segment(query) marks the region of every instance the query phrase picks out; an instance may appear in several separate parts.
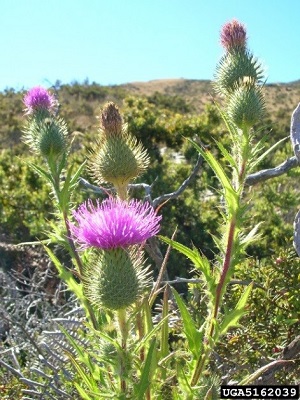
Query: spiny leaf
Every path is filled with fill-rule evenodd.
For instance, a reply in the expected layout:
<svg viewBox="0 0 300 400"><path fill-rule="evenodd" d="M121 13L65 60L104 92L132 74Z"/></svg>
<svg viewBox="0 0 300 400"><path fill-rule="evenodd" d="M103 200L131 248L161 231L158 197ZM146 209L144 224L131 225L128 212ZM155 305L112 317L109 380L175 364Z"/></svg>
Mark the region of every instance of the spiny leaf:
<svg viewBox="0 0 300 400"><path fill-rule="evenodd" d="M202 347L203 333L198 330L195 323L192 318L190 313L187 308L180 296L175 289L172 289L175 298L181 314L184 330L188 343L190 351L192 352L194 357L197 358L201 352Z"/></svg>
<svg viewBox="0 0 300 400"><path fill-rule="evenodd" d="M169 347L168 340L169 329L168 324L168 319L167 319L169 310L168 297L169 288L167 287L166 287L164 292L163 301L163 305L162 316L165 320L165 322L162 326L161 333L161 346L160 357L163 358L167 356Z"/></svg>
<svg viewBox="0 0 300 400"><path fill-rule="evenodd" d="M74 382L74 385L80 395L83 400L93 400L95 399L88 396L84 389L82 389L82 387L76 382Z"/></svg>
<svg viewBox="0 0 300 400"><path fill-rule="evenodd" d="M51 185L54 185L54 182L52 177L51 174L46 171L42 168L35 164L30 162L28 162L28 165L34 170L41 176L44 177L47 181L51 183Z"/></svg>
<svg viewBox="0 0 300 400"><path fill-rule="evenodd" d="M70 290L74 292L79 300L85 300L85 297L84 297L82 285L76 282L74 278L74 275L69 270L64 267L58 259L53 253L47 246L44 246L45 249L47 253L57 269L59 276L67 285Z"/></svg>
<svg viewBox="0 0 300 400"><path fill-rule="evenodd" d="M91 383L92 381L97 388L96 380L95 379L97 379L98 375L97 373L95 374L95 371L99 372L98 371L97 365L95 365L91 362L90 357L88 351L87 353L85 348L84 348L74 340L70 334L66 331L63 326L59 325L60 328L63 333L71 345L74 350L76 351L78 359L86 366L91 374Z"/></svg>
<svg viewBox="0 0 300 400"><path fill-rule="evenodd" d="M219 148L224 157L229 163L231 167L238 171L238 166L236 162L229 152L227 150L223 145L222 143L216 140L215 142L216 144Z"/></svg>
<svg viewBox="0 0 300 400"><path fill-rule="evenodd" d="M163 236L158 237L165 242L170 245L188 258L193 262L195 268L203 273L205 280L206 285L209 292L212 295L214 291L215 283L215 279L211 270L209 262L205 256L201 256L196 248L192 249L180 243Z"/></svg>
<svg viewBox="0 0 300 400"><path fill-rule="evenodd" d="M169 315L168 315L164 318L162 318L160 322L146 335L138 342L134 350L135 353L138 353L140 349L148 343L154 336L165 322L165 320L169 318Z"/></svg>
<svg viewBox="0 0 300 400"><path fill-rule="evenodd" d="M203 157L207 162L213 170L223 187L225 196L225 200L228 206L229 211L233 214L238 208L239 197L232 185L230 181L219 162L216 159L210 151L202 149L198 144L189 139L189 140Z"/></svg>
<svg viewBox="0 0 300 400"><path fill-rule="evenodd" d="M97 390L97 385L91 375L88 376L85 371L80 365L74 357L70 352L65 351L68 357L76 370L78 374L82 380L82 382L86 384L88 388L92 391ZM94 400L91 398L84 392L86 395L88 400Z"/></svg>
<svg viewBox="0 0 300 400"><path fill-rule="evenodd" d="M134 390L137 397L137 399L143 399L145 394L145 393L149 387L151 382L152 373L151 368L152 370L152 364L155 357L156 344L156 340L154 339L153 338L149 349L147 355L143 369L138 384L136 385L135 386Z"/></svg>
<svg viewBox="0 0 300 400"><path fill-rule="evenodd" d="M219 334L222 335L226 334L229 328L238 326L238 322L243 315L245 315L246 311L245 309L247 301L252 289L253 285L254 284L250 284L245 290L238 302L234 310L233 310L227 314L225 316L219 327Z"/></svg>
<svg viewBox="0 0 300 400"><path fill-rule="evenodd" d="M258 157L257 156L251 164L251 169L252 169L256 166L270 153L280 144L289 138L287 137L285 137L277 142L262 154Z"/></svg>
<svg viewBox="0 0 300 400"><path fill-rule="evenodd" d="M84 163L80 165L80 166L74 175L72 176L73 169L72 166L69 169L66 176L63 188L62 189L60 195L60 199L62 203L63 207L64 210L66 206L67 206L70 198L70 196L74 189L77 185L79 177L82 171L85 164L85 161Z"/></svg>

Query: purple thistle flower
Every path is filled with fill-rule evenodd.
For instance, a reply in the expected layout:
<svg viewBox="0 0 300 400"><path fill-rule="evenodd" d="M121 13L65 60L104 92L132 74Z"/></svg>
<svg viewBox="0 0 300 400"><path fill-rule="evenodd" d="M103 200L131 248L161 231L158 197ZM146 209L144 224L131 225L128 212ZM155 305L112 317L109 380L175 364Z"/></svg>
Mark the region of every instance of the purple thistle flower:
<svg viewBox="0 0 300 400"><path fill-rule="evenodd" d="M103 249L126 248L129 246L142 243L159 232L161 216L157 216L152 206L148 203L143 203L137 200L125 201L114 198L110 198L100 203L98 200L95 206L90 199L81 205L78 210L73 212L73 216L77 222L77 225L70 223L70 227L71 233L76 242L84 249L90 247L95 247Z"/></svg>
<svg viewBox="0 0 300 400"><path fill-rule="evenodd" d="M245 26L236 20L233 20L223 25L220 36L220 40L223 47L229 52L233 50L245 49L246 45L246 31Z"/></svg>
<svg viewBox="0 0 300 400"><path fill-rule="evenodd" d="M25 96L24 97L23 101L25 105L27 110L27 114L32 114L36 111L42 110L53 111L53 110L57 104L57 102L54 96L48 92L45 88L38 86L36 86L29 90Z"/></svg>

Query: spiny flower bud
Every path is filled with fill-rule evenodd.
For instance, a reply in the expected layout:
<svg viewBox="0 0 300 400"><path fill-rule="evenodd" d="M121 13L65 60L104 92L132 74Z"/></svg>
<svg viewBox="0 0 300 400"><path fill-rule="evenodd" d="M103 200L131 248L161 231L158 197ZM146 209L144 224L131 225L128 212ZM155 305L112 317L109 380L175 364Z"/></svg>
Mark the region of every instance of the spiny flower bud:
<svg viewBox="0 0 300 400"><path fill-rule="evenodd" d="M238 128L242 129L246 128L250 128L254 125L263 117L265 109L265 103L263 95L260 87L256 85L244 83L233 92L229 98L228 107L228 114L231 118Z"/></svg>
<svg viewBox="0 0 300 400"><path fill-rule="evenodd" d="M227 23L223 25L220 36L220 40L222 45L228 52L235 51L242 51L246 49L246 42L247 40L246 35L246 31L245 26L236 20L232 20L232 21Z"/></svg>
<svg viewBox="0 0 300 400"><path fill-rule="evenodd" d="M40 132L39 147L42 155L48 157L52 155L59 156L67 151L67 131L66 127L64 123L60 123L60 124L56 121L49 119L45 119L44 123Z"/></svg>
<svg viewBox="0 0 300 400"><path fill-rule="evenodd" d="M30 89L24 97L23 101L26 107L26 114L32 114L45 111L50 113L54 111L57 106L57 102L54 96L50 93L43 87L37 86Z"/></svg>
<svg viewBox="0 0 300 400"><path fill-rule="evenodd" d="M83 276L84 293L91 303L98 309L104 308L112 310L118 310L123 309L135 303L149 285L149 277L148 270L144 268L144 261L142 252L139 250L127 250L120 248L100 252L95 260L91 260L85 268Z"/></svg>
<svg viewBox="0 0 300 400"><path fill-rule="evenodd" d="M68 133L67 128L65 122L61 119L50 116L43 118L36 118L30 119L27 125L24 130L24 140L35 152L40 153L47 158L53 155L58 157L64 153L68 150Z"/></svg>
<svg viewBox="0 0 300 400"><path fill-rule="evenodd" d="M119 112L119 111L118 107L112 102L110 102L106 104L106 105L103 109L101 115L101 123L103 131L105 135L121 135L122 133L122 118Z"/></svg>
<svg viewBox="0 0 300 400"><path fill-rule="evenodd" d="M263 72L260 63L253 57L254 56L247 51L243 52L226 53L221 59L217 67L216 72L214 85L217 92L225 96L232 93L238 87L241 82L243 82L245 77L255 84L260 83L263 77Z"/></svg>
<svg viewBox="0 0 300 400"><path fill-rule="evenodd" d="M137 142L136 138L127 132L125 124L122 124L122 120L117 108L113 103L109 103L104 109L102 113L101 120L102 126L100 132L100 139L94 148L90 158L89 169L96 182L100 184L107 183L113 183L118 192L122 192L123 195L129 182L137 177L146 170L149 164L149 158L141 143ZM127 196L121 196L123 198Z"/></svg>

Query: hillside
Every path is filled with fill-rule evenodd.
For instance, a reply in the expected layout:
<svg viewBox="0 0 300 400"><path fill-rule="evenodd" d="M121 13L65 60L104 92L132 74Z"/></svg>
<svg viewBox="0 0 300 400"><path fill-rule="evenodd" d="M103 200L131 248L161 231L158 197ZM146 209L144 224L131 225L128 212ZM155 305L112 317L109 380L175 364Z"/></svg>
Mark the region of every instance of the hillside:
<svg viewBox="0 0 300 400"><path fill-rule="evenodd" d="M211 81L205 80L168 79L164 79L145 82L134 82L126 84L120 86L131 94L142 96L150 96L157 92L170 96L179 96L186 100L187 103L194 106L196 111L201 112L206 104L212 101L213 97L215 96ZM300 80L293 82L287 83L265 84L265 94L267 109L269 113L275 113L281 111L291 112L300 101Z"/></svg>
<svg viewBox="0 0 300 400"><path fill-rule="evenodd" d="M97 124L96 118L99 114L101 106L107 101L115 101L122 110L123 101L127 96L145 97L160 110L167 109L183 114L187 113L197 115L201 114L207 104L211 104L216 97L214 91L212 82L207 80L162 79L145 82L133 82L121 85L103 86L95 83L87 84L74 83L70 84L61 84L58 80L56 86L51 88L56 94L61 105L61 114L68 124L71 131L87 132L94 129ZM271 124L275 123L280 131L288 132L291 114L300 100L300 80L289 83L266 84L264 89L267 111L267 117ZM0 93L0 142L2 148L9 147L16 143L20 142L22 126L24 121L23 115L24 113L22 99L25 92L15 92L12 88Z"/></svg>

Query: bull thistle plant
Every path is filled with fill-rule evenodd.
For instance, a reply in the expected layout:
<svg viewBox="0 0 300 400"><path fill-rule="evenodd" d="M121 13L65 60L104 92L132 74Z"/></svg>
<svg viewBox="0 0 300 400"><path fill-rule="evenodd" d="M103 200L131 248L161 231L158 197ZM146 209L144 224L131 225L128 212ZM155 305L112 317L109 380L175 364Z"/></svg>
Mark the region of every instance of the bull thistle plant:
<svg viewBox="0 0 300 400"><path fill-rule="evenodd" d="M189 248L172 239L159 236L171 248L182 253L192 262L193 271L201 280L201 284L194 283L206 300L206 315L200 316L196 322L188 305L175 289L159 280L153 283L154 277L144 250L148 240L158 234L163 220L163 211L154 208L151 203L129 198L129 185L147 169L149 162L147 151L128 130L116 105L110 102L104 106L100 116L99 137L85 163L75 172L69 162L70 138L66 123L59 117L57 99L48 91L40 87L32 88L24 98L27 122L24 131L24 139L43 161L42 165L32 164L33 169L51 184L53 197L57 207L57 219L63 223L62 231L49 232L49 241L62 243L70 254L73 264L72 268L63 264L46 244L45 248L56 267L60 277L75 295L85 312L85 321L80 333L87 341L78 343L65 328L60 328L73 351L65 351L72 377L62 374L60 384L71 397L85 399L217 399L220 380L210 374L210 364L214 362L214 349L223 340L228 330L239 325L241 317L246 314L246 304L253 285L248 286L233 309L227 309L223 304L227 286L235 273L235 267L246 257L246 247L256 238L258 226L248 229L247 204L244 200L244 190L247 177L268 152L263 153L263 141L258 140L255 133L264 113L263 72L261 65L247 47L246 28L239 22L234 20L224 25L221 31L221 43L225 51L216 69L214 87L219 100L218 107L231 139L231 148L225 148L221 141L215 141L215 149L202 148L198 143L191 141L205 162L209 164L219 181L218 193L220 197L220 232L214 238L218 251L212 263L201 253L201 249ZM78 206L73 207L72 196L78 188L78 181L85 165L91 177L98 186L107 185L107 197L104 201L90 199ZM180 335L181 339L174 348L168 343L171 330ZM162 307L159 319L153 319L153 309L162 300ZM175 323L169 308L172 302L178 311ZM243 378L240 384L251 383L253 376ZM221 154L225 163L219 161L214 154ZM166 257L161 269L167 265Z"/></svg>

